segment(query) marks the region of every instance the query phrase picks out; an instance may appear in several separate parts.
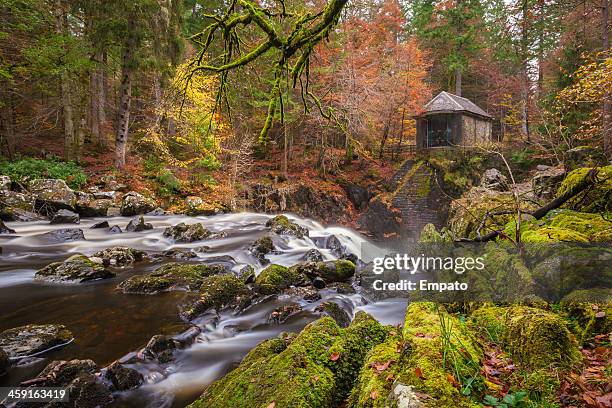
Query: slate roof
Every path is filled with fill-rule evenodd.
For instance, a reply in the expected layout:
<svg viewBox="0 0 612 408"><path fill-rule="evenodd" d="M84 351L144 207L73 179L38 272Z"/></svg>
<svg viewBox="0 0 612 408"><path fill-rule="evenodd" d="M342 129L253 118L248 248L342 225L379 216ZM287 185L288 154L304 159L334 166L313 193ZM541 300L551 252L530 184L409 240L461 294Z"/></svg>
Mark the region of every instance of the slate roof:
<svg viewBox="0 0 612 408"><path fill-rule="evenodd" d="M446 112L451 111L467 112L489 118L493 118L489 114L468 99L443 91L426 104L424 110L423 114L432 113L442 111Z"/></svg>

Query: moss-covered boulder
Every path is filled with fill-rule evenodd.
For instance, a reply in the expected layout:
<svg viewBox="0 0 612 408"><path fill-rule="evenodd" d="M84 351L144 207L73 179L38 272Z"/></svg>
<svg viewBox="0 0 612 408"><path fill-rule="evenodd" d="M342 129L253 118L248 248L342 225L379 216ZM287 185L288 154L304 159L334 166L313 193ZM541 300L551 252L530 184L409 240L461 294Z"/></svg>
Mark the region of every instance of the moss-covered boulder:
<svg viewBox="0 0 612 408"><path fill-rule="evenodd" d="M319 312L323 315L331 317L340 327L344 328L348 327L351 321L348 314L341 306L334 302L330 301L327 301L322 303L315 308L315 312Z"/></svg>
<svg viewBox="0 0 612 408"><path fill-rule="evenodd" d="M327 262L308 262L303 264L299 264L291 267L300 273L306 275L309 279L313 280L317 277L323 279L326 283L337 282L344 282L350 279L355 273L355 264L349 260L343 259L339 259L339 260Z"/></svg>
<svg viewBox="0 0 612 408"><path fill-rule="evenodd" d="M539 220L532 218L523 220L520 225L521 241L527 243L575 242L577 243L600 242L612 242L612 222L609 221L600 214L580 212L564 209L550 211L546 216ZM504 233L510 237L516 238L516 221L513 220L506 225Z"/></svg>
<svg viewBox="0 0 612 408"><path fill-rule="evenodd" d="M202 223L197 223L188 225L184 223L180 223L176 225L166 228L163 233L163 236L170 238L176 242L183 242L187 243L202 240L210 237L214 234L204 227Z"/></svg>
<svg viewBox="0 0 612 408"><path fill-rule="evenodd" d="M275 249L271 236L266 235L256 240L249 246L249 250L260 262L263 265L270 263L270 261L264 256L270 253Z"/></svg>
<svg viewBox="0 0 612 408"><path fill-rule="evenodd" d="M612 289L608 288L593 288L589 289L576 290L565 296L560 302L562 313L566 317L570 331L573 333L581 344L590 340L596 335L612 333Z"/></svg>
<svg viewBox="0 0 612 408"><path fill-rule="evenodd" d="M229 269L224 264L191 264L169 263L160 267L150 274L134 276L122 282L118 285L118 289L125 293L133 293L152 294L164 291L173 290L198 290L206 277L218 274L228 273Z"/></svg>
<svg viewBox="0 0 612 408"><path fill-rule="evenodd" d="M474 187L467 192L459 199L453 200L451 204L448 221L448 226L454 238L475 238L479 227L483 221L487 213L491 214L486 220L481 228L481 234L485 234L493 229L503 229L516 215L511 213L516 209L516 204L513 193L495 191L479 187ZM537 206L530 201L521 200L521 209L525 212L535 210ZM494 213L502 213L495 216Z"/></svg>
<svg viewBox="0 0 612 408"><path fill-rule="evenodd" d="M100 258L104 264L119 267L129 266L136 262L143 261L146 257L146 253L143 251L127 247L112 247L96 252L91 256L94 258Z"/></svg>
<svg viewBox="0 0 612 408"><path fill-rule="evenodd" d="M264 269L255 279L255 287L258 292L264 295L268 295L278 293L292 286L297 286L304 285L307 281L306 276L301 272L295 268L289 268L279 265L273 264Z"/></svg>
<svg viewBox="0 0 612 408"><path fill-rule="evenodd" d="M482 353L465 325L457 319L446 312L437 304L426 302L415 302L408 307L403 331L393 329L385 342L378 345L370 352L360 370L359 379L350 396L349 407L386 407L394 384L402 384L420 395L427 395L426 400L412 402L423 406L439 408L464 407L476 407L481 406L464 396L459 388L455 386L457 371L464 379L475 378L479 373Z"/></svg>
<svg viewBox="0 0 612 408"><path fill-rule="evenodd" d="M565 203L563 207L592 213L611 211L610 204L612 196L612 165L598 168L597 181L593 187L587 190L586 194L580 194L574 198ZM557 196L560 196L569 191L576 185L582 181L592 168L584 167L571 171L566 177L557 191Z"/></svg>
<svg viewBox="0 0 612 408"><path fill-rule="evenodd" d="M191 304L183 307L181 311L181 316L189 321L211 309L214 309L218 311L225 307L237 307L243 305L247 305L250 300L251 294L244 281L232 274L228 274L209 276L204 279L200 287L200 296L198 300Z"/></svg>
<svg viewBox="0 0 612 408"><path fill-rule="evenodd" d="M94 280L110 278L115 276L115 274L106 269L102 264L97 263L84 255L76 254L62 262L56 262L50 264L36 272L35 277L37 279L51 282L66 283L84 282Z"/></svg>
<svg viewBox="0 0 612 408"><path fill-rule="evenodd" d="M239 366L223 378L212 384L197 401L192 404L190 408L224 408L228 407L239 408L267 407L272 404L277 408L324 408L336 405L345 398L352 387L358 370L370 349L385 339L387 331L370 316L361 312L347 329L340 329L331 318L325 317L310 324L296 337L282 335L278 338L265 341L250 352Z"/></svg>
<svg viewBox="0 0 612 408"><path fill-rule="evenodd" d="M302 227L296 223L290 221L285 215L279 215L274 217L267 221L266 226L270 228L272 232L281 235L292 235L298 238L301 238L305 236L308 236L309 232L307 228Z"/></svg>
<svg viewBox="0 0 612 408"><path fill-rule="evenodd" d="M560 316L542 309L523 306L514 306L506 307L486 306L475 311L470 318L471 327L493 341L498 343L511 354L514 360L524 368L528 370L535 370L552 366L564 368L570 367L579 357L576 339L569 331L565 322Z"/></svg>
<svg viewBox="0 0 612 408"><path fill-rule="evenodd" d="M6 330L0 333L0 348L10 357L14 358L19 357L23 357L47 350L54 347L67 343L73 339L73 335L65 326L61 325L45 324L47 325L28 325Z"/></svg>

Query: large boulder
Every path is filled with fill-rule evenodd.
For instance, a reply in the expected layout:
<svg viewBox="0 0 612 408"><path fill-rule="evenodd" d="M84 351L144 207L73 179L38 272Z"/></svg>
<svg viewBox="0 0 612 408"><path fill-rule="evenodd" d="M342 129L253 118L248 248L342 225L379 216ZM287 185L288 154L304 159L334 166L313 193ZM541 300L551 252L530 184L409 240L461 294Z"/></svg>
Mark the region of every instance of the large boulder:
<svg viewBox="0 0 612 408"><path fill-rule="evenodd" d="M101 259L103 264L118 267L130 266L135 262L143 261L146 257L146 253L143 251L127 247L113 247L95 252L92 256L92 258L97 258Z"/></svg>
<svg viewBox="0 0 612 408"><path fill-rule="evenodd" d="M69 210L65 209L61 209L51 216L50 224L80 224L80 219L79 214Z"/></svg>
<svg viewBox="0 0 612 408"><path fill-rule="evenodd" d="M310 262L296 265L292 268L297 270L301 274L305 275L313 281L316 277L323 279L326 283L337 282L341 282L349 280L355 273L355 264L348 260L335 260L337 261L323 262Z"/></svg>
<svg viewBox="0 0 612 408"><path fill-rule="evenodd" d="M273 264L262 270L255 280L255 286L257 291L262 294L267 295L278 293L292 286L300 286L305 284L309 281L302 272L296 268L289 268L279 265Z"/></svg>
<svg viewBox="0 0 612 408"><path fill-rule="evenodd" d="M308 236L309 232L306 228L302 227L296 223L290 221L285 215L279 215L272 218L266 222L266 226L270 228L272 232L281 235L290 235L294 236L298 238L303 238L304 236Z"/></svg>
<svg viewBox="0 0 612 408"><path fill-rule="evenodd" d="M0 191L7 191L11 190L11 186L12 184L11 180L9 176L1 175L0 176Z"/></svg>
<svg viewBox="0 0 612 408"><path fill-rule="evenodd" d="M52 214L61 209L73 210L76 203L76 196L74 191L68 186L64 180L54 179L37 179L30 181L28 189L35 197L35 207L37 211L43 214L48 215Z"/></svg>
<svg viewBox="0 0 612 408"><path fill-rule="evenodd" d="M368 205L370 199L372 195L368 189L359 185L353 183L347 182L339 182L340 186L342 187L350 201L357 210L360 211L364 210Z"/></svg>
<svg viewBox="0 0 612 408"><path fill-rule="evenodd" d="M44 218L34 212L35 197L32 194L12 191L8 190L0 190L0 219L7 221L31 221Z"/></svg>
<svg viewBox="0 0 612 408"><path fill-rule="evenodd" d="M472 327L478 332L500 345L512 355L514 361L527 369L534 370L554 366L565 368L569 367L580 359L577 342L560 316L542 309L523 306L500 307L492 306L486 306L475 311L471 316Z"/></svg>
<svg viewBox="0 0 612 408"><path fill-rule="evenodd" d="M532 179L532 187L536 197L548 200L554 198L556 192L566 173L564 167L552 167L544 166L537 169Z"/></svg>
<svg viewBox="0 0 612 408"><path fill-rule="evenodd" d="M83 231L84 230L73 228L69 229L59 229L47 232L40 235L41 238L49 242L56 243L68 242L82 240L86 240Z"/></svg>
<svg viewBox="0 0 612 408"><path fill-rule="evenodd" d="M6 330L0 333L0 348L11 358L25 357L33 354L42 352L54 347L70 342L73 338L72 334L65 326L61 325L45 324L47 325L28 325Z"/></svg>
<svg viewBox="0 0 612 408"><path fill-rule="evenodd" d="M200 296L198 300L193 303L181 308L181 316L187 320L191 320L211 309L218 311L226 307L236 307L248 305L250 301L251 293L243 280L230 273L226 274L209 276L204 279L200 287Z"/></svg>
<svg viewBox="0 0 612 408"><path fill-rule="evenodd" d="M120 212L122 216L133 216L137 215L144 214L153 210L157 207L156 203L151 199L146 197L136 192L132 191L125 194L122 199L121 208Z"/></svg>
<svg viewBox="0 0 612 408"><path fill-rule="evenodd" d="M102 196L80 192L76 192L77 198L75 205L76 210L81 216L88 217L99 217L106 216L109 208L114 205L114 199Z"/></svg>
<svg viewBox="0 0 612 408"><path fill-rule="evenodd" d="M62 262L57 262L50 264L36 272L35 278L51 282L67 283L76 282L80 283L94 280L110 278L115 276L115 274L106 269L103 265L95 262L84 255L76 254Z"/></svg>
<svg viewBox="0 0 612 408"><path fill-rule="evenodd" d="M164 237L168 237L177 242L184 242L188 243L191 242L205 239L210 237L214 234L212 232L204 227L202 223L197 223L188 225L184 223L181 223L174 226L168 227L164 230L163 235Z"/></svg>
<svg viewBox="0 0 612 408"><path fill-rule="evenodd" d="M480 183L481 187L493 190L502 191L508 191L508 181L506 176L499 170L495 168L491 168L486 170L483 175Z"/></svg>
<svg viewBox="0 0 612 408"><path fill-rule="evenodd" d="M565 152L564 159L564 164L567 170L569 171L586 166L592 167L593 166L604 166L610 163L601 149L601 148L590 146L578 146Z"/></svg>
<svg viewBox="0 0 612 408"><path fill-rule="evenodd" d="M115 362L106 369L105 377L112 382L114 389L121 391L125 391L139 386L145 381L141 373L131 368L126 367L118 362Z"/></svg>
<svg viewBox="0 0 612 408"><path fill-rule="evenodd" d="M50 362L37 377L21 384L22 386L31 387L57 387L66 388L68 392L69 398L68 402L61 403L61 407L74 408L94 408L107 406L113 402L113 397L108 385L103 382L96 374L96 364L90 360L76 360L64 361L63 360ZM55 404L49 404L45 407L56 406Z"/></svg>
<svg viewBox="0 0 612 408"><path fill-rule="evenodd" d="M219 264L189 264L169 263L160 267L150 274L134 276L119 284L118 289L125 293L155 294L163 291L176 290L198 290L203 283L205 278L209 276L228 273L229 269L225 265Z"/></svg>
<svg viewBox="0 0 612 408"><path fill-rule="evenodd" d="M563 206L565 208L594 213L604 213L610 210L610 198L612 195L612 165L598 168L598 171L595 185L582 194L580 194L566 202ZM582 181L589 173L591 168L585 167L574 169L569 173L563 181L557 192L557 197L562 195L571 190L574 186Z"/></svg>
<svg viewBox="0 0 612 408"><path fill-rule="evenodd" d="M243 360L239 366L224 377L207 387L201 397L189 407L193 408L221 408L230 407L237 408L270 407L284 408L293 407L320 407L339 406L349 393L354 383L355 375L371 348L385 339L387 331L367 313L359 312L352 324L346 329L340 329L331 318L326 317L307 325L299 335L282 334L277 338L264 341L252 350Z"/></svg>
<svg viewBox="0 0 612 408"><path fill-rule="evenodd" d="M144 217L143 216L139 216L130 220L127 226L126 227L126 231L133 232L139 232L153 229L153 225L150 223L145 223Z"/></svg>
<svg viewBox="0 0 612 408"><path fill-rule="evenodd" d="M360 229L365 231L370 234L374 238L378 240L384 239L387 237L401 235L405 229L402 223L402 215L401 211L390 204L390 198L385 195L380 195L373 198L365 212L359 218L357 222Z"/></svg>
<svg viewBox="0 0 612 408"><path fill-rule="evenodd" d="M274 251L274 245L271 237L267 235L256 240L249 246L249 250L260 262L263 266L271 262L264 256Z"/></svg>

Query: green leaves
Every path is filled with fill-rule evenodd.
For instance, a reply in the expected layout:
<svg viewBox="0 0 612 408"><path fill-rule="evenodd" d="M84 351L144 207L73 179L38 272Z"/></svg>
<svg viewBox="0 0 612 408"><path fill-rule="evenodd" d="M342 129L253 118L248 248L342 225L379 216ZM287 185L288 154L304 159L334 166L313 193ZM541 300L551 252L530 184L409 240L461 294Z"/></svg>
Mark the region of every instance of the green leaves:
<svg viewBox="0 0 612 408"><path fill-rule="evenodd" d="M506 394L501 401L498 398L488 395L485 397L483 403L488 406L496 408L525 408L529 406L528 397L526 392L522 391L518 391L515 393Z"/></svg>

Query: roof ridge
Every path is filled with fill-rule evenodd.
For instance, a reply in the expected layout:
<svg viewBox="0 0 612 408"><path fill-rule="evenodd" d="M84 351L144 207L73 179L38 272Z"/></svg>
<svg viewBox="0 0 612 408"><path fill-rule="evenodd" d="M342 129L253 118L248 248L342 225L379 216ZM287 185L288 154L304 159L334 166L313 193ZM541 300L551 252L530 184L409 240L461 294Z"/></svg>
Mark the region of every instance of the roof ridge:
<svg viewBox="0 0 612 408"><path fill-rule="evenodd" d="M444 96L448 96L450 100L460 108L465 108L453 98L458 97L460 96L444 91L440 92L446 95Z"/></svg>

